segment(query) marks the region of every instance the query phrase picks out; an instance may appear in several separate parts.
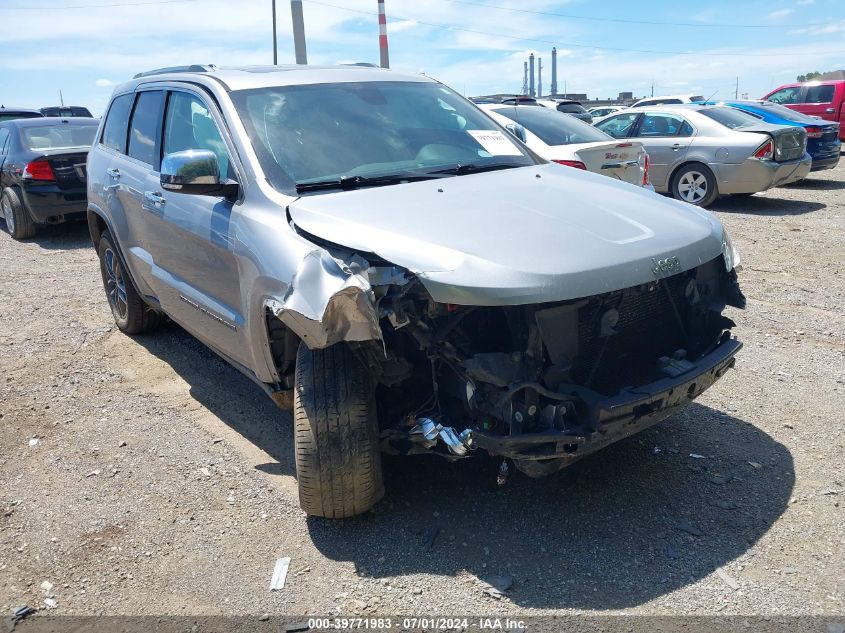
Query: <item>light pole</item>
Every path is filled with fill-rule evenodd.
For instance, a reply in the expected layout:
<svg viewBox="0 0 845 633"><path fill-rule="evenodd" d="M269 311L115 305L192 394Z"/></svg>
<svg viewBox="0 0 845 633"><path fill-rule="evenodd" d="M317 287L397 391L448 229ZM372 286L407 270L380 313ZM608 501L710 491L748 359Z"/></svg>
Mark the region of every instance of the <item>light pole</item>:
<svg viewBox="0 0 845 633"><path fill-rule="evenodd" d="M276 7L276 0L272 0L272 22L273 44L273 65L277 65L277 30Z"/></svg>

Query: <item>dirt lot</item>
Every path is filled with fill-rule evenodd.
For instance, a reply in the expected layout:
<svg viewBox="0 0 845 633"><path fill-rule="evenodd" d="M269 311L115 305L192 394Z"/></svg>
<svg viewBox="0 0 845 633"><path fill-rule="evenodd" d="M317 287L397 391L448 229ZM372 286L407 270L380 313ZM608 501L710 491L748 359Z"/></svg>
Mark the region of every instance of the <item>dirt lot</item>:
<svg viewBox="0 0 845 633"><path fill-rule="evenodd" d="M480 614L486 615L603 612L654 614L842 614L845 610L845 421L845 165L795 185L745 199L719 201L714 208L742 252L747 311L730 311L745 346L736 369L680 415L547 479L532 482L515 472L505 489L495 488L496 462L484 459L451 465L425 457L387 462L387 498L368 516L339 523L306 519L297 506L290 416L280 411L254 386L174 325L151 337L129 338L114 329L103 293L96 260L83 225L59 227L23 244L0 232L0 612L54 598L56 614ZM292 557L286 589L271 593L268 588L275 558ZM485 594L480 576L508 576L513 586L499 598Z"/></svg>

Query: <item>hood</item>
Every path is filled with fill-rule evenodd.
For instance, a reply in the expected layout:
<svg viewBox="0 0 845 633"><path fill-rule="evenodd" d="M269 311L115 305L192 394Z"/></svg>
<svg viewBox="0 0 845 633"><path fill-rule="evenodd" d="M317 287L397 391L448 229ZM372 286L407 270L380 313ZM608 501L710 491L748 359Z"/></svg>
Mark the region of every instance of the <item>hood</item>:
<svg viewBox="0 0 845 633"><path fill-rule="evenodd" d="M412 183L300 197L288 206L293 224L310 234L363 253L372 253L417 275L435 301L469 305L513 305L573 299L634 286L702 265L722 254L723 231L720 223L708 212L599 175L553 164L533 166ZM671 262L660 272L659 260Z"/></svg>

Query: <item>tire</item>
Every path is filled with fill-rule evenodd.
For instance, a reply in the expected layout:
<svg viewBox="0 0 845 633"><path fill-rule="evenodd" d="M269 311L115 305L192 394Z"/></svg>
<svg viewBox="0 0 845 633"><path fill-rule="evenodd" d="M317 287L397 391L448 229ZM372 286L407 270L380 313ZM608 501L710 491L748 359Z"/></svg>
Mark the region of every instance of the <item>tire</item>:
<svg viewBox="0 0 845 633"><path fill-rule="evenodd" d="M346 518L369 511L384 495L384 491L374 391L367 369L343 342L324 349L310 350L300 343L296 361L294 401L295 456L300 505L307 514L327 518Z"/></svg>
<svg viewBox="0 0 845 633"><path fill-rule="evenodd" d="M151 331L158 327L161 322L161 315L146 304L141 297L130 278L125 271L123 262L108 231L101 234L98 252L100 261L100 268L105 292L116 324L119 330L127 334L139 334Z"/></svg>
<svg viewBox="0 0 845 633"><path fill-rule="evenodd" d="M698 206L705 207L712 203L718 196L718 189L716 180L711 170L701 163L689 163L681 167L673 176L671 186L671 192L674 198Z"/></svg>
<svg viewBox="0 0 845 633"><path fill-rule="evenodd" d="M0 204L9 234L16 240L22 240L34 237L36 233L36 227L30 214L22 201L19 193L14 188L9 187L4 190L0 199Z"/></svg>

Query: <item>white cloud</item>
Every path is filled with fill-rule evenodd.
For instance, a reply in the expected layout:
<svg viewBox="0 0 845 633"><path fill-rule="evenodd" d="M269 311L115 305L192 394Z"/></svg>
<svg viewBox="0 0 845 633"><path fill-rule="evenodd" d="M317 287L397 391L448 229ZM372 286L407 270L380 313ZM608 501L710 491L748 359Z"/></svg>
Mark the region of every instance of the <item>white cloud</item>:
<svg viewBox="0 0 845 633"><path fill-rule="evenodd" d="M113 81L108 79L97 79L95 83L96 86L102 88L111 87L117 84Z"/></svg>
<svg viewBox="0 0 845 633"><path fill-rule="evenodd" d="M796 4L800 6L805 5L810 5L814 4L815 0L798 0Z"/></svg>
<svg viewBox="0 0 845 633"><path fill-rule="evenodd" d="M791 9L782 9L769 13L767 17L770 19L779 19L787 16L795 12Z"/></svg>
<svg viewBox="0 0 845 633"><path fill-rule="evenodd" d="M402 21L390 22L387 24L388 34L393 33L404 31L418 26L418 22L415 20L400 20Z"/></svg>

